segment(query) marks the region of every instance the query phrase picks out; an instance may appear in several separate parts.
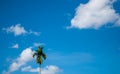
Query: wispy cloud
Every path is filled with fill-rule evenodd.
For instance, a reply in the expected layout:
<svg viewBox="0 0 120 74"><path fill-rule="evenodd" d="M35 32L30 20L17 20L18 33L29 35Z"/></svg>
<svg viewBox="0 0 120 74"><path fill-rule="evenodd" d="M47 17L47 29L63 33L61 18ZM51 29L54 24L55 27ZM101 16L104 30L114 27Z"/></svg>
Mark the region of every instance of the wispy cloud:
<svg viewBox="0 0 120 74"><path fill-rule="evenodd" d="M16 26L12 25L12 26L7 28L3 28L3 30L4 30L8 33L14 33L15 36L22 35L22 34L26 34L28 32L23 28L25 27L23 27L19 24L14 25Z"/></svg>
<svg viewBox="0 0 120 74"><path fill-rule="evenodd" d="M45 43L37 43L36 41L33 45L33 47L37 47L43 45L44 47Z"/></svg>
<svg viewBox="0 0 120 74"><path fill-rule="evenodd" d="M3 71L3 74L7 74L6 73L10 74L12 72L17 71L20 67L24 66L27 62L33 59L32 54L33 54L33 50L32 52L31 48L25 48L27 49L23 50L19 57L14 60L14 61L10 66L8 71Z"/></svg>
<svg viewBox="0 0 120 74"><path fill-rule="evenodd" d="M120 26L120 17L117 22L116 21L115 26Z"/></svg>
<svg viewBox="0 0 120 74"><path fill-rule="evenodd" d="M114 8L113 7L113 3L118 0L89 0L89 2L85 4L81 4L77 7L76 12L74 17L71 21L71 26L67 27L67 29L69 28L73 28L86 29L90 28L97 29L105 25L110 23L114 24L118 26L120 26L120 15L117 13L116 12Z"/></svg>
<svg viewBox="0 0 120 74"><path fill-rule="evenodd" d="M42 73L43 74L56 74L62 71L59 67L52 65L48 65L50 66L46 66L44 69L43 67L41 71ZM22 70L22 72L39 72L40 68L33 68L30 66L26 66L28 67L24 67L20 70Z"/></svg>
<svg viewBox="0 0 120 74"><path fill-rule="evenodd" d="M33 61L33 59L32 55L34 51L33 52L31 48L27 48L23 50L19 56L19 57L16 58L9 67L9 69L7 70L5 70L1 73L4 74L11 74L11 73L19 70L20 71L21 70L23 72L39 72L40 68L39 67L37 68L32 68L32 66L25 66L29 64L26 64L31 61L32 59ZM48 65L50 66L46 66L45 68L42 68L42 74L56 74L62 71L60 68L54 65Z"/></svg>
<svg viewBox="0 0 120 74"><path fill-rule="evenodd" d="M34 68L34 70L31 66L28 66L24 67L20 70L23 72L39 72L40 69L38 68Z"/></svg>
<svg viewBox="0 0 120 74"><path fill-rule="evenodd" d="M19 45L17 44L14 45L10 48L15 48L15 49L19 48Z"/></svg>
<svg viewBox="0 0 120 74"><path fill-rule="evenodd" d="M47 65L44 69L43 67L42 74L57 74L62 71L61 69L56 66L52 65L48 66Z"/></svg>
<svg viewBox="0 0 120 74"><path fill-rule="evenodd" d="M38 36L42 33L40 32L36 32L31 30L27 33L31 34L35 34L34 35Z"/></svg>
<svg viewBox="0 0 120 74"><path fill-rule="evenodd" d="M12 33L16 36L22 35L25 34L33 34L38 36L39 34L40 36L40 32L37 32L30 30L29 31L25 30L26 29L22 26L20 25L22 24L15 24L17 25L13 25L7 28L4 28L2 29L8 33Z"/></svg>

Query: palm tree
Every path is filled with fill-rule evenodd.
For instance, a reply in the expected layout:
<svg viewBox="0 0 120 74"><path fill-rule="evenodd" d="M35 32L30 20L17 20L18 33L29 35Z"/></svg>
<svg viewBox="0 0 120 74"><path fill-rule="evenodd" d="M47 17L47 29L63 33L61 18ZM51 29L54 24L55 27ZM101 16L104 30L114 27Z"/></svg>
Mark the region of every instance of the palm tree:
<svg viewBox="0 0 120 74"><path fill-rule="evenodd" d="M46 55L44 54L42 50L43 50L43 46L39 46L37 50L36 49L33 55L33 59L36 55L36 61L40 66L40 74L41 74L41 65L43 62L43 58L45 60L46 59Z"/></svg>

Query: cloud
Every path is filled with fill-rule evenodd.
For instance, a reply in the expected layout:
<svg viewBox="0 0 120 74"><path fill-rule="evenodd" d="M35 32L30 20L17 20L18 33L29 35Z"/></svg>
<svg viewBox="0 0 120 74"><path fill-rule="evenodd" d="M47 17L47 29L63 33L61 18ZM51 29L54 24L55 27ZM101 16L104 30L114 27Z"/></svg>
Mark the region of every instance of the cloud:
<svg viewBox="0 0 120 74"><path fill-rule="evenodd" d="M45 67L42 72L42 74L56 74L62 71L62 70L57 67L57 66L50 65L50 66Z"/></svg>
<svg viewBox="0 0 120 74"><path fill-rule="evenodd" d="M71 21L71 26L67 27L67 29L72 28L86 29L90 28L97 29L110 23L115 24L118 26L120 26L120 15L117 13L116 12L114 8L113 7L113 3L117 0L89 0L89 2L85 4L81 4L77 7L76 12L74 17Z"/></svg>
<svg viewBox="0 0 120 74"><path fill-rule="evenodd" d="M44 47L45 43L37 43L37 42L33 44L33 47L37 47L43 45Z"/></svg>
<svg viewBox="0 0 120 74"><path fill-rule="evenodd" d="M24 29L25 28L20 25L20 24L16 24L14 27L13 25L10 27L2 29L4 30L8 33L14 33L15 37L16 36L23 34L26 34L28 32Z"/></svg>
<svg viewBox="0 0 120 74"><path fill-rule="evenodd" d="M41 70L42 74L56 74L62 71L59 67L52 65L48 65L50 66L47 66ZM39 72L40 68L32 68L31 66L27 66L27 67L22 68L22 72Z"/></svg>
<svg viewBox="0 0 120 74"><path fill-rule="evenodd" d="M33 60L32 54L35 52L31 50L33 49L30 49L34 47L29 47L31 48L27 48L22 51L19 56L20 57L18 57L14 60L13 61L9 67L8 70L5 70L1 73L4 74L12 74L10 73L14 72L18 70L21 70L23 72L39 72L40 68L39 67L37 68L32 68L32 66L27 66L28 64L27 63L31 61L32 60ZM62 72L62 70L58 67L54 65L49 65L43 68L42 69L42 74L56 74ZM40 44L41 43L34 43L35 46L36 44L36 46Z"/></svg>
<svg viewBox="0 0 120 74"><path fill-rule="evenodd" d="M118 21L117 21L115 26L120 26L120 19L119 17Z"/></svg>
<svg viewBox="0 0 120 74"><path fill-rule="evenodd" d="M9 72L5 71L3 71L2 74L11 74Z"/></svg>
<svg viewBox="0 0 120 74"><path fill-rule="evenodd" d="M26 66L28 67L24 67L20 70L23 72L39 72L39 68L35 68L34 70L31 66Z"/></svg>
<svg viewBox="0 0 120 74"><path fill-rule="evenodd" d="M30 29L29 34L33 34L37 36L38 36L42 33L40 32L36 32L31 30Z"/></svg>
<svg viewBox="0 0 120 74"><path fill-rule="evenodd" d="M27 49L23 50L19 57L16 59L14 61L10 66L8 71L4 71L3 74L8 73L8 74L12 72L17 71L20 67L24 66L27 62L32 60L34 58L32 57L33 51L30 49L32 48L25 48Z"/></svg>
<svg viewBox="0 0 120 74"><path fill-rule="evenodd" d="M10 48L15 48L15 49L19 48L19 45L17 44L14 45Z"/></svg>
<svg viewBox="0 0 120 74"><path fill-rule="evenodd" d="M22 35L25 34L33 34L38 36L39 34L40 36L40 32L36 32L31 30L30 31L24 30L26 29L22 26L20 25L22 24L15 24L17 25L12 25L12 26L7 28L3 28L3 30L4 30L8 33L12 33L16 36Z"/></svg>

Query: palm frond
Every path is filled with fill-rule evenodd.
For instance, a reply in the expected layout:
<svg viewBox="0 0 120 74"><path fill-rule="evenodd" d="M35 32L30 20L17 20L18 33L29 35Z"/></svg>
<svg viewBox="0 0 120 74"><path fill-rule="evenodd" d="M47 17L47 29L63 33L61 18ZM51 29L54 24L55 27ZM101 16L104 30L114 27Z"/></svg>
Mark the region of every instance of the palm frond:
<svg viewBox="0 0 120 74"><path fill-rule="evenodd" d="M43 58L45 60L46 59L46 55L44 54L42 50L43 50L43 47L41 46L39 46L37 50L36 49L33 55L33 59L36 55L36 62L41 65L43 61Z"/></svg>
<svg viewBox="0 0 120 74"><path fill-rule="evenodd" d="M43 58L46 59L46 57L47 59L46 54L42 53Z"/></svg>
<svg viewBox="0 0 120 74"><path fill-rule="evenodd" d="M42 50L44 47L42 46L40 46L37 48Z"/></svg>
<svg viewBox="0 0 120 74"><path fill-rule="evenodd" d="M34 57L35 56L37 55L36 51L33 55L33 59Z"/></svg>

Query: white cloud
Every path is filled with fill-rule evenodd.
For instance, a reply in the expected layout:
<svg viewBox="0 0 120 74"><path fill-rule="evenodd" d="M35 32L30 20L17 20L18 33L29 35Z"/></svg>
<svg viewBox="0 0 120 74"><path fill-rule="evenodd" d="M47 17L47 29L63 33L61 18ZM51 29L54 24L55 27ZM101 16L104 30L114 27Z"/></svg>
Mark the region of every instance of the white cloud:
<svg viewBox="0 0 120 74"><path fill-rule="evenodd" d="M62 71L61 69L56 66L52 65L48 66L47 66L42 70L42 74L56 74Z"/></svg>
<svg viewBox="0 0 120 74"><path fill-rule="evenodd" d="M113 10L113 3L116 1L114 0L89 0L89 2L85 4L81 4L77 7L76 12L74 17L71 21L71 26L66 28L76 28L83 29L92 28L97 29L105 25L110 23L114 24L115 23L120 26L120 22L119 18L120 20L120 15L117 13L116 12L114 8ZM117 22L119 23L116 23Z"/></svg>
<svg viewBox="0 0 120 74"><path fill-rule="evenodd" d="M22 70L22 72L39 72L39 68L36 68L34 69L30 66L26 66L28 67L24 67L20 70Z"/></svg>
<svg viewBox="0 0 120 74"><path fill-rule="evenodd" d="M27 62L31 61L33 58L32 55L34 51L31 50L31 48L26 48L25 50L23 50L18 58L16 58L10 66L8 71L3 71L3 73L2 74L11 74L13 72L21 69L22 72L39 72L40 68L38 67L38 68L32 68L31 66L26 66L27 65ZM42 68L42 74L55 74L61 72L62 70L58 67L53 65L46 66L45 68ZM25 66L26 66L26 67Z"/></svg>
<svg viewBox="0 0 120 74"><path fill-rule="evenodd" d="M120 16L118 20L115 25L116 26L120 26Z"/></svg>
<svg viewBox="0 0 120 74"><path fill-rule="evenodd" d="M2 74L11 74L9 72L5 71L3 71Z"/></svg>
<svg viewBox="0 0 120 74"><path fill-rule="evenodd" d="M47 66L41 70L42 74L56 74L62 71L59 67L52 65L48 65L50 66ZM22 68L22 71L25 72L39 72L40 68L33 68L30 66L29 66Z"/></svg>
<svg viewBox="0 0 120 74"><path fill-rule="evenodd" d="M19 57L16 59L14 61L10 66L8 71L4 71L4 73L9 73L13 72L17 70L21 67L25 65L27 62L32 60L34 58L32 57L33 51L32 52L31 48L25 48L27 49L23 50Z"/></svg>
<svg viewBox="0 0 120 74"><path fill-rule="evenodd" d="M20 47L18 46L20 45L16 44L12 46L12 48L16 48L16 49Z"/></svg>
<svg viewBox="0 0 120 74"><path fill-rule="evenodd" d="M12 26L7 28L3 28L3 30L4 30L8 33L12 33L16 36L17 36L24 34L33 34L38 36L39 34L40 36L40 32L36 32L31 30L29 31L25 30L25 28L20 25L22 24L15 24L17 25L12 25Z"/></svg>
<svg viewBox="0 0 120 74"><path fill-rule="evenodd" d="M42 33L40 32L36 32L31 30L30 29L29 34L33 34L38 36Z"/></svg>
<svg viewBox="0 0 120 74"><path fill-rule="evenodd" d="M45 43L37 43L37 42L33 44L33 47L37 47L41 45L45 45Z"/></svg>
<svg viewBox="0 0 120 74"><path fill-rule="evenodd" d="M16 26L7 27L9 28L4 28L4 30L8 33L14 33L15 37L16 36L27 33L27 31L23 28L25 27L23 27L19 24L14 25Z"/></svg>

